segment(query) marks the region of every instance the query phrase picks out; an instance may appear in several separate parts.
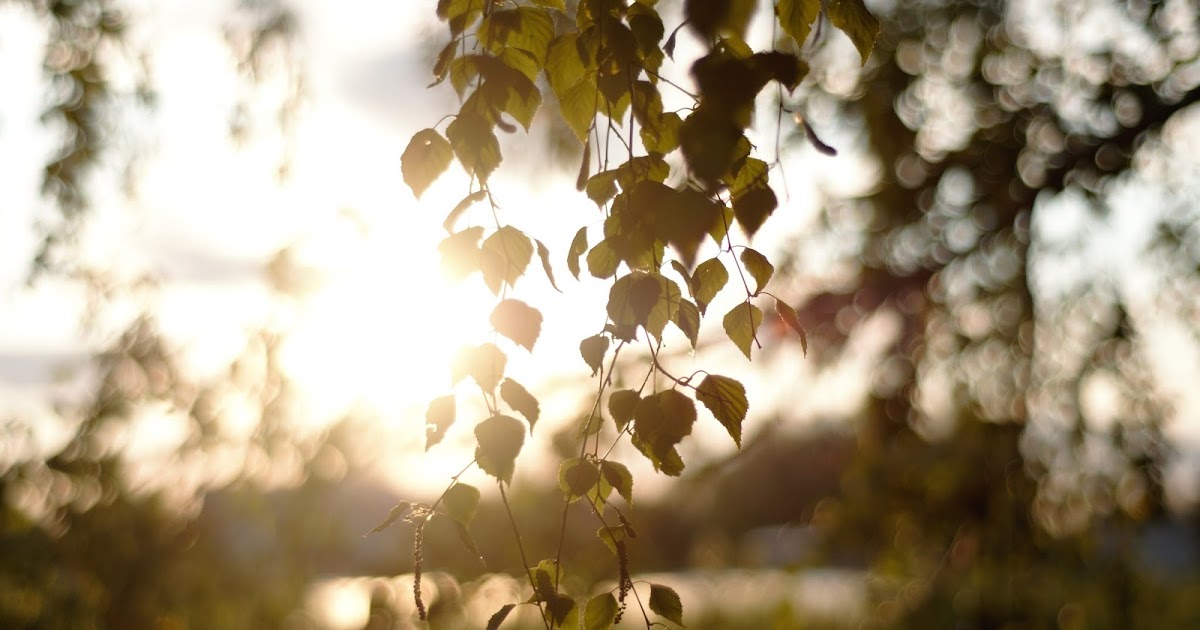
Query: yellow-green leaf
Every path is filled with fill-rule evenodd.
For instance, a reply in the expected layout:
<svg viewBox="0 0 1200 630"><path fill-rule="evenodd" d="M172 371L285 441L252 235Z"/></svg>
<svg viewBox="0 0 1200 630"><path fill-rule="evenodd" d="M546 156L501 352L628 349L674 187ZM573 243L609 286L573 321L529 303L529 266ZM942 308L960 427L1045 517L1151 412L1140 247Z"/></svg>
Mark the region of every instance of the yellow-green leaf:
<svg viewBox="0 0 1200 630"><path fill-rule="evenodd" d="M514 9L495 10L481 22L477 30L478 39L492 54L498 54L506 47L516 48L530 52L543 64L545 60L548 48L554 36L554 24L550 13L544 9L533 7L518 7Z"/></svg>
<svg viewBox="0 0 1200 630"><path fill-rule="evenodd" d="M428 406L426 414L426 428L427 438L426 451L444 439L446 430L453 424L456 414L456 402L453 394L433 399Z"/></svg>
<svg viewBox="0 0 1200 630"><path fill-rule="evenodd" d="M507 357L498 347L490 343L485 343L475 347L463 348L458 352L452 365L452 382L457 383L467 376L471 376L485 392L493 392L503 377Z"/></svg>
<svg viewBox="0 0 1200 630"><path fill-rule="evenodd" d="M607 239L599 242L589 252L586 259L589 272L593 277L604 279L611 278L615 273L620 260Z"/></svg>
<svg viewBox="0 0 1200 630"><path fill-rule="evenodd" d="M573 502L588 494L600 479L600 472L594 463L588 460L573 457L564 461L560 466L558 480L560 488L569 501Z"/></svg>
<svg viewBox="0 0 1200 630"><path fill-rule="evenodd" d="M446 218L443 224L444 229L449 233L453 233L455 224L462 213L476 203L486 198L487 194L486 190L479 190L470 194L460 201L451 211Z"/></svg>
<svg viewBox="0 0 1200 630"><path fill-rule="evenodd" d="M697 398L727 430L740 449L742 426L748 411L748 400L744 386L736 380L723 376L708 374L697 388Z"/></svg>
<svg viewBox="0 0 1200 630"><path fill-rule="evenodd" d="M724 316L723 323L726 334L749 360L751 356L752 343L756 340L756 333L762 321L763 315L761 310L756 306L748 302L744 302L737 305Z"/></svg>
<svg viewBox="0 0 1200 630"><path fill-rule="evenodd" d="M779 0L776 5L776 14L780 24L786 33L792 37L799 46L803 47L812 27L820 12L822 0Z"/></svg>
<svg viewBox="0 0 1200 630"><path fill-rule="evenodd" d="M579 280L580 269L579 260L582 255L588 249L587 236L587 230L586 226L579 229L571 242L568 253L567 262L568 269L576 280Z"/></svg>
<svg viewBox="0 0 1200 630"><path fill-rule="evenodd" d="M774 272L774 267L764 255L753 249L745 247L739 256L746 269L756 281L756 286L752 294L754 296L758 295L766 286Z"/></svg>
<svg viewBox="0 0 1200 630"><path fill-rule="evenodd" d="M500 388L501 398L513 409L524 416L528 420L530 435L533 429L540 415L540 406L537 400L524 386L510 378L506 378Z"/></svg>
<svg viewBox="0 0 1200 630"><path fill-rule="evenodd" d="M704 313L708 305L725 285L729 277L728 271L722 262L715 257L699 264L692 276L694 290L694 297L700 312Z"/></svg>
<svg viewBox="0 0 1200 630"><path fill-rule="evenodd" d="M682 618L683 611L682 604L678 595L672 588L663 585L651 583L651 591L649 601L649 606L652 612L681 626L684 625Z"/></svg>
<svg viewBox="0 0 1200 630"><path fill-rule="evenodd" d="M455 155L468 175L475 175L481 182L485 182L490 175L498 166L502 159L498 141L492 129L492 125L480 114L471 112L460 113L448 126L446 134Z"/></svg>
<svg viewBox="0 0 1200 630"><path fill-rule="evenodd" d="M487 623L486 630L498 630L503 622L516 606L516 604L506 604L490 617Z"/></svg>
<svg viewBox="0 0 1200 630"><path fill-rule="evenodd" d="M641 397L636 391L625 389L614 391L610 396L608 402L608 409L613 418L618 430L623 430L628 423L633 419L635 409Z"/></svg>
<svg viewBox="0 0 1200 630"><path fill-rule="evenodd" d="M533 256L533 246L528 236L519 230L510 226L504 226L485 240L481 247L481 270L486 284L493 293L498 295L503 283L513 286L524 273Z"/></svg>
<svg viewBox="0 0 1200 630"><path fill-rule="evenodd" d="M534 4L544 7L556 9L565 12L566 10L565 0L533 0Z"/></svg>
<svg viewBox="0 0 1200 630"><path fill-rule="evenodd" d="M370 531L364 536L381 532L391 525L407 512L412 503L406 501L402 501L391 509L387 517Z"/></svg>
<svg viewBox="0 0 1200 630"><path fill-rule="evenodd" d="M767 219L778 206L777 196L770 187L757 187L746 190L743 194L733 197L733 212L738 223L748 238L752 238Z"/></svg>
<svg viewBox="0 0 1200 630"><path fill-rule="evenodd" d="M619 610L618 602L612 593L603 593L588 600L585 606L583 625L584 630L608 630L613 627Z"/></svg>
<svg viewBox="0 0 1200 630"><path fill-rule="evenodd" d="M700 313L697 306L690 301L682 298L674 315L671 320L686 336L694 349L697 347L700 322Z"/></svg>
<svg viewBox="0 0 1200 630"><path fill-rule="evenodd" d="M538 256L541 261L544 271L552 287L557 291L561 293L561 289L558 288L555 279L552 266L550 260L550 253L548 248L541 240L534 239Z"/></svg>
<svg viewBox="0 0 1200 630"><path fill-rule="evenodd" d="M480 268L481 251L479 241L484 231L482 227L476 226L461 231L446 238L438 246L438 252L441 257L442 267L447 276L454 280L460 280Z"/></svg>
<svg viewBox="0 0 1200 630"><path fill-rule="evenodd" d="M415 197L419 198L432 182L446 170L454 154L451 144L434 129L425 129L415 133L401 157L401 168L404 181L413 192Z"/></svg>
<svg viewBox="0 0 1200 630"><path fill-rule="evenodd" d="M594 376L601 370L603 360L609 346L609 339L602 335L596 335L582 340L580 344L580 352L582 357L588 366L592 368L592 376Z"/></svg>
<svg viewBox="0 0 1200 630"><path fill-rule="evenodd" d="M633 444L647 456L656 469L673 476L682 473L682 462L675 448L684 437L690 434L696 417L695 402L677 390L665 390L640 400L634 410L634 435Z"/></svg>
<svg viewBox="0 0 1200 630"><path fill-rule="evenodd" d="M781 319L792 329L796 332L800 339L802 350L805 356L807 355L808 343L806 332L802 325L796 312L790 305L780 300L776 300L776 310Z"/></svg>
<svg viewBox="0 0 1200 630"><path fill-rule="evenodd" d="M490 317L490 322L495 330L519 345L531 351L540 334L543 318L540 311L519 300L511 299L505 299L496 305Z"/></svg>
<svg viewBox="0 0 1200 630"><path fill-rule="evenodd" d="M600 462L600 468L603 479L615 489L618 493L627 503L632 504L632 495L633 479L631 474L627 467L620 463L606 460Z"/></svg>
<svg viewBox="0 0 1200 630"><path fill-rule="evenodd" d="M830 0L828 7L828 16L832 25L846 33L860 53L864 66L872 51L880 30L879 21L867 9L862 0Z"/></svg>
<svg viewBox="0 0 1200 630"><path fill-rule="evenodd" d="M456 483L446 491L443 501L447 514L453 519L464 526L469 526L476 514L481 492L470 484Z"/></svg>
<svg viewBox="0 0 1200 630"><path fill-rule="evenodd" d="M515 460L523 445L525 432L522 423L518 420L509 416L496 415L480 423L475 429L478 445L475 453L476 461L483 471L504 483L511 484L512 476L515 470Z"/></svg>

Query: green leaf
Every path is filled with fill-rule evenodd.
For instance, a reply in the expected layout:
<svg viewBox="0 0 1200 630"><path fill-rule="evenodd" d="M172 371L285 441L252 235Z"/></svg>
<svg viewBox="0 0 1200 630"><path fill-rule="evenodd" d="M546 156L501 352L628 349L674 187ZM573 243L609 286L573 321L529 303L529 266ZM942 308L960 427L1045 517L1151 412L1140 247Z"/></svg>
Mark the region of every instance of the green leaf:
<svg viewBox="0 0 1200 630"><path fill-rule="evenodd" d="M756 296L764 289L774 273L774 267L764 255L754 249L748 248L744 248L739 257L743 263L747 271L752 275L756 282L756 286L751 296Z"/></svg>
<svg viewBox="0 0 1200 630"><path fill-rule="evenodd" d="M479 190L470 194L460 201L451 211L446 218L443 224L444 229L449 233L453 233L454 225L463 212L476 203L486 198L487 194L486 190Z"/></svg>
<svg viewBox="0 0 1200 630"><path fill-rule="evenodd" d="M559 103L559 113L581 143L585 141L599 103L599 93L594 81L595 68L591 61L584 58L579 49L577 33L569 33L556 38L551 44L547 55L546 72L547 79Z"/></svg>
<svg viewBox="0 0 1200 630"><path fill-rule="evenodd" d="M556 561L552 559L541 560L531 571L535 593L535 601L549 602L557 595L557 585L560 581L563 573Z"/></svg>
<svg viewBox="0 0 1200 630"><path fill-rule="evenodd" d="M696 387L697 398L727 430L740 449L742 426L748 411L748 400L744 386L739 382L731 378L710 374Z"/></svg>
<svg viewBox="0 0 1200 630"><path fill-rule="evenodd" d="M666 323L671 320L677 310L682 299L682 294L677 284L658 273L648 273L637 271L618 279L611 288L607 305L607 312L613 323L619 326L631 326L640 325L657 338L661 339Z"/></svg>
<svg viewBox="0 0 1200 630"><path fill-rule="evenodd" d="M474 430L478 444L475 454L478 465L484 472L494 477L502 483L511 484L512 476L515 470L515 460L523 445L525 432L523 424L518 420L509 416L496 415L480 423Z"/></svg>
<svg viewBox="0 0 1200 630"><path fill-rule="evenodd" d="M617 599L610 593L603 593L588 600L585 606L583 625L584 630L608 630L612 628L619 610Z"/></svg>
<svg viewBox="0 0 1200 630"><path fill-rule="evenodd" d="M473 348L469 347L459 350L452 365L452 382L457 383L467 376L471 376L484 391L489 393L494 391L503 377L506 364L507 357L498 347L491 343L485 343Z"/></svg>
<svg viewBox="0 0 1200 630"><path fill-rule="evenodd" d="M800 339L802 350L805 356L807 356L808 345L807 336L795 310L786 303L780 300L776 300L776 312L785 323L787 325L796 332Z"/></svg>
<svg viewBox="0 0 1200 630"><path fill-rule="evenodd" d="M618 430L623 430L628 423L633 420L635 408L642 398L637 392L633 390L624 389L615 391L610 396L608 402L608 409L613 418Z"/></svg>
<svg viewBox="0 0 1200 630"><path fill-rule="evenodd" d="M550 252L546 245L538 239L534 239L536 246L537 253L541 261L545 273L552 287L559 292L563 292L557 286L554 276L553 269L550 260Z"/></svg>
<svg viewBox="0 0 1200 630"><path fill-rule="evenodd" d="M587 255L587 264L589 272L592 276L601 279L611 278L615 273L620 261L610 242L606 239L596 244Z"/></svg>
<svg viewBox="0 0 1200 630"><path fill-rule="evenodd" d="M624 542L627 538L627 531L622 527L609 527L601 526L597 531L597 536L609 549L615 556L621 556L617 547L617 542Z"/></svg>
<svg viewBox="0 0 1200 630"><path fill-rule="evenodd" d="M620 463L605 460L600 462L600 468L603 479L614 488L627 503L632 504L632 495L633 479L631 474L627 467Z"/></svg>
<svg viewBox="0 0 1200 630"><path fill-rule="evenodd" d="M442 267L446 274L453 280L460 280L480 268L481 252L479 241L484 231L482 227L476 226L463 230L444 239L438 246L438 251L441 257Z"/></svg>
<svg viewBox="0 0 1200 630"><path fill-rule="evenodd" d="M426 451L444 439L446 430L453 424L456 414L456 405L455 396L449 395L433 399L428 406L426 414L426 428L427 438Z"/></svg>
<svg viewBox="0 0 1200 630"><path fill-rule="evenodd" d="M566 10L565 0L533 0L534 4L539 6L556 9L565 12Z"/></svg>
<svg viewBox="0 0 1200 630"><path fill-rule="evenodd" d="M586 182L585 187L587 196L598 206L602 206L612 199L617 193L616 181L618 172L615 168L614 170L604 171L593 176Z"/></svg>
<svg viewBox="0 0 1200 630"><path fill-rule="evenodd" d="M503 160L498 141L492 129L492 125L481 115L471 112L461 113L448 125L446 134L454 153L467 174L476 176L483 183Z"/></svg>
<svg viewBox="0 0 1200 630"><path fill-rule="evenodd" d="M476 32L480 42L493 54L498 54L506 47L521 49L533 54L540 64L545 61L548 48L554 36L553 17L544 9L532 7L519 7L514 9L495 10L481 22Z"/></svg>
<svg viewBox="0 0 1200 630"><path fill-rule="evenodd" d="M460 483L456 483L446 491L443 501L447 514L453 519L464 526L469 526L476 515L481 494L479 490L471 485Z"/></svg>
<svg viewBox="0 0 1200 630"><path fill-rule="evenodd" d="M634 445L646 455L656 469L673 476L682 472L682 462L675 448L684 437L690 434L696 418L695 402L677 390L665 390L656 394L643 398L637 405L634 413Z"/></svg>
<svg viewBox="0 0 1200 630"><path fill-rule="evenodd" d="M454 38L442 48L437 57L433 69L434 81L428 87L433 87L441 83L446 77L450 66L460 42L459 38Z"/></svg>
<svg viewBox="0 0 1200 630"><path fill-rule="evenodd" d="M569 248L567 260L567 265L574 278L578 281L580 272L579 258L588 249L587 236L587 226L580 228L574 237Z"/></svg>
<svg viewBox="0 0 1200 630"><path fill-rule="evenodd" d="M404 181L411 189L415 197L419 198L432 182L446 170L454 154L451 144L434 129L425 129L415 133L401 157L401 168Z"/></svg>
<svg viewBox="0 0 1200 630"><path fill-rule="evenodd" d="M548 608L550 612L554 627L565 627L566 622L575 610L576 606L574 599L568 596L560 594L556 594L546 602ZM576 617L576 623L578 622Z"/></svg>
<svg viewBox="0 0 1200 630"><path fill-rule="evenodd" d="M708 305L726 284L729 277L728 271L722 262L715 257L701 263L695 270L693 277L694 295L700 313L704 313Z"/></svg>
<svg viewBox="0 0 1200 630"><path fill-rule="evenodd" d="M776 14L780 24L786 33L792 37L799 46L803 46L810 32L812 25L816 20L820 12L822 0L779 0L776 5Z"/></svg>
<svg viewBox="0 0 1200 630"><path fill-rule="evenodd" d="M590 414L584 418L587 420L579 433L580 437L598 434L601 430L603 426L603 419L601 415L597 414Z"/></svg>
<svg viewBox="0 0 1200 630"><path fill-rule="evenodd" d="M663 585L651 583L651 591L649 601L649 606L652 612L683 627L682 614L682 604L678 595L672 588Z"/></svg>
<svg viewBox="0 0 1200 630"><path fill-rule="evenodd" d="M860 53L863 65L867 62L880 30L880 23L867 9L862 0L830 0L828 7L828 15L831 24L846 33Z"/></svg>
<svg viewBox="0 0 1200 630"><path fill-rule="evenodd" d="M596 335L582 340L580 344L580 352L583 359L592 370L593 378L602 368L603 360L610 343L608 338L603 335Z"/></svg>
<svg viewBox="0 0 1200 630"><path fill-rule="evenodd" d="M679 303L678 308L672 318L672 322L683 332L688 339L694 350L698 346L698 335L701 317L697 306L690 301L682 298Z"/></svg>
<svg viewBox="0 0 1200 630"><path fill-rule="evenodd" d="M778 201L776 195L772 189L767 187L749 189L742 194L733 198L733 212L738 223L748 238L752 238L768 217L778 207Z"/></svg>
<svg viewBox="0 0 1200 630"><path fill-rule="evenodd" d="M519 300L511 299L504 299L496 305L490 317L490 322L496 331L531 352L540 334L543 320L542 314L538 310Z"/></svg>
<svg viewBox="0 0 1200 630"><path fill-rule="evenodd" d="M513 287L518 279L523 275L532 258L533 248L529 237L519 230L510 226L504 226L487 238L481 246L481 270L486 284L493 293L498 295L504 283Z"/></svg>
<svg viewBox="0 0 1200 630"><path fill-rule="evenodd" d="M723 323L726 334L749 360L751 357L751 347L756 337L756 332L762 321L763 315L758 307L748 302L744 302L737 305L724 316Z"/></svg>
<svg viewBox="0 0 1200 630"><path fill-rule="evenodd" d="M564 461L560 466L558 477L559 486L568 500L573 502L586 495L596 486L600 479L600 472L594 463L588 460L574 457Z"/></svg>
<svg viewBox="0 0 1200 630"><path fill-rule="evenodd" d="M506 604L490 617L487 623L486 630L498 630L503 622L516 606L515 604Z"/></svg>
<svg viewBox="0 0 1200 630"><path fill-rule="evenodd" d="M676 260L672 260L670 263L672 267L682 278L686 286L688 287L689 295L694 295L694 290L692 277L691 275L683 264Z"/></svg>
<svg viewBox="0 0 1200 630"><path fill-rule="evenodd" d="M530 394L526 388L511 378L506 378L500 388L501 398L512 408L526 418L529 424L530 435L540 415L540 407L536 398Z"/></svg>

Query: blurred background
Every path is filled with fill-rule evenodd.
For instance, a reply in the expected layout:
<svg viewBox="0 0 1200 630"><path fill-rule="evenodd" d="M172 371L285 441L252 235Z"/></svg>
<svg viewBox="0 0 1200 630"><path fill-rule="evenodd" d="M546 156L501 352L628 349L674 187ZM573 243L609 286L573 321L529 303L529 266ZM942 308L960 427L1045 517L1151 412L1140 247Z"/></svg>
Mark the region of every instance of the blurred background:
<svg viewBox="0 0 1200 630"><path fill-rule="evenodd" d="M827 27L804 48L814 70L794 94L763 93L754 140L765 159L779 152L781 207L755 242L778 266L770 291L795 305L808 332L807 357L782 323L764 324L762 351L748 364L707 321L698 352L668 338L678 370L715 369L746 382L752 404L740 453L715 422L684 441L685 476L668 481L618 448L635 473L633 577L676 587L690 628L1200 628L1200 153L1200 8L1190 0L868 0L883 30L865 67L843 34ZM363 537L399 500L432 501L471 456L473 422L483 417L461 391L459 424L425 454L425 404L453 392L448 369L456 347L492 338L486 319L494 299L477 278L454 283L437 271L441 223L467 187L462 171L448 173L417 202L400 178L399 156L411 135L455 110L452 90L426 90L434 57L447 39L432 2L11 0L0 5L0 628L421 628L412 600L412 526ZM560 295L539 272L522 279L516 293L547 315L535 354L510 353L509 371L542 400L542 419L521 457L510 498L533 558L552 556L562 505L554 474L595 391L576 345L601 325L606 283L570 277L563 263L572 233L603 216L571 188L581 151L547 100L531 133L504 137L505 163L492 183L505 219L550 245ZM425 531L423 588L434 628L480 628L498 607L528 597L507 518L487 477L468 473L485 496L473 528L486 567L437 518ZM567 514L568 589L578 597L614 586L617 568L579 504ZM780 97L840 153L821 156L794 122L774 123ZM669 75L683 85L698 43L684 30ZM747 37L756 48L772 46L769 3L764 1ZM681 21L681 2L659 1L668 31ZM526 605L504 627L541 627ZM632 609L623 626L643 625Z"/></svg>

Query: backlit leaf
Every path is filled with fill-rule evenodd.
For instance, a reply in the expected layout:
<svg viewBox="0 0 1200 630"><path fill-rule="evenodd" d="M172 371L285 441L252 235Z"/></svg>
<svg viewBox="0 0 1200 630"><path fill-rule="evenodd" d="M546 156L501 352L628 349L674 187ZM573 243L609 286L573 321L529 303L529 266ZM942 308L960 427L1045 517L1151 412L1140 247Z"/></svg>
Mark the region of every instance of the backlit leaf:
<svg viewBox="0 0 1200 630"><path fill-rule="evenodd" d="M387 517L381 522L367 533L367 535L381 532L395 522L406 513L411 505L409 501L402 501L391 509Z"/></svg>
<svg viewBox="0 0 1200 630"><path fill-rule="evenodd" d="M446 491L443 501L447 514L454 520L465 526L469 526L476 515L481 492L470 484L456 483Z"/></svg>
<svg viewBox="0 0 1200 630"><path fill-rule="evenodd" d="M538 239L534 239L536 246L537 253L542 263L543 269L552 287L557 291L561 293L561 289L558 288L555 280L552 266L550 260L550 252L546 245Z"/></svg>
<svg viewBox="0 0 1200 630"><path fill-rule="evenodd" d="M749 360L751 357L751 347L758 329L762 321L763 315L758 307L748 302L744 302L737 305L724 316L723 323L726 334Z"/></svg>
<svg viewBox="0 0 1200 630"><path fill-rule="evenodd" d="M697 347L700 322L701 317L697 306L688 300L681 299L678 307L671 321L686 335L694 350Z"/></svg>
<svg viewBox="0 0 1200 630"><path fill-rule="evenodd" d="M727 430L740 449L742 426L748 411L748 400L744 386L736 380L723 376L708 374L697 388L697 398Z"/></svg>
<svg viewBox="0 0 1200 630"><path fill-rule="evenodd" d="M739 256L747 271L752 275L756 282L756 286L752 294L756 296L764 289L774 273L774 267L765 256L753 249L749 248L744 248Z"/></svg>
<svg viewBox="0 0 1200 630"><path fill-rule="evenodd" d="M799 46L803 46L810 32L812 25L816 20L820 12L822 0L779 0L776 4L776 14L783 30L794 39Z"/></svg>
<svg viewBox="0 0 1200 630"><path fill-rule="evenodd" d="M473 205L487 197L487 191L483 190L479 190L470 194L458 203L451 211L446 218L443 224L444 229L449 233L453 233L454 226L461 214Z"/></svg>
<svg viewBox="0 0 1200 630"><path fill-rule="evenodd" d="M580 228L574 237L570 245L568 253L567 262L568 269L576 280L579 280L580 269L579 260L582 255L588 249L587 236L587 226Z"/></svg>
<svg viewBox="0 0 1200 630"><path fill-rule="evenodd" d="M506 604L490 617L487 623L486 630L498 630L503 622L516 606L515 604Z"/></svg>
<svg viewBox="0 0 1200 630"><path fill-rule="evenodd" d="M531 434L540 414L540 407L536 398L530 394L525 387L508 377L501 385L500 390L501 398L512 408L526 418L529 424L529 430Z"/></svg>
<svg viewBox="0 0 1200 630"><path fill-rule="evenodd" d="M558 477L559 486L568 500L573 502L588 494L600 479L600 471L592 461L573 457L564 461L560 466Z"/></svg>
<svg viewBox="0 0 1200 630"><path fill-rule="evenodd" d="M410 188L418 199L432 182L446 170L454 154L451 144L434 129L425 129L415 133L401 157L401 168L404 181Z"/></svg>
<svg viewBox="0 0 1200 630"><path fill-rule="evenodd" d="M433 399L428 406L426 414L426 428L427 438L426 451L444 439L446 430L453 424L456 414L456 401L454 395L449 395Z"/></svg>
<svg viewBox="0 0 1200 630"><path fill-rule="evenodd" d="M504 283L513 286L524 273L533 256L533 246L528 236L519 230L510 226L504 226L487 238L481 246L481 270L486 284L493 293L498 295Z"/></svg>
<svg viewBox="0 0 1200 630"><path fill-rule="evenodd" d="M690 434L696 417L695 404L693 400L677 390L666 390L641 399L634 410L634 445L646 455L656 469L673 476L682 473L682 462L675 448L684 437Z"/></svg>
<svg viewBox="0 0 1200 630"><path fill-rule="evenodd" d="M530 52L542 63L546 58L547 50L554 36L553 20L550 13L544 9L533 7L520 7L513 9L495 10L481 22L477 30L478 39L492 54L498 54L506 47L516 48Z"/></svg>
<svg viewBox="0 0 1200 630"><path fill-rule="evenodd" d="M503 377L507 359L506 355L496 346L491 343L485 343L478 346L463 348L459 350L452 365L452 382L457 383L467 376L471 376L485 392L493 392Z"/></svg>
<svg viewBox="0 0 1200 630"><path fill-rule="evenodd" d="M694 297L700 312L704 313L708 304L712 301L720 290L725 286L729 277L728 271L718 258L712 258L699 264L693 274Z"/></svg>
<svg viewBox="0 0 1200 630"><path fill-rule="evenodd" d="M432 87L442 82L445 78L448 72L449 65L454 58L454 54L460 44L460 39L453 39L442 48L437 57L433 68L434 82L426 87Z"/></svg>
<svg viewBox="0 0 1200 630"><path fill-rule="evenodd" d="M880 29L879 21L865 7L863 0L829 0L828 15L831 24L846 33L860 53L864 66L873 48Z"/></svg>
<svg viewBox="0 0 1200 630"><path fill-rule="evenodd" d="M600 468L603 479L615 489L618 493L627 503L632 504L632 495L633 479L627 467L618 462L609 461L605 460L600 462Z"/></svg>
<svg viewBox="0 0 1200 630"><path fill-rule="evenodd" d="M610 343L608 337L601 335L596 335L582 340L580 344L580 352L586 364L592 368L592 376L595 376L602 368L603 360Z"/></svg>
<svg viewBox="0 0 1200 630"><path fill-rule="evenodd" d="M777 196L770 187L752 188L733 198L733 212L738 223L748 238L752 238L766 220L778 206Z"/></svg>
<svg viewBox="0 0 1200 630"><path fill-rule="evenodd" d="M446 134L455 155L468 175L475 175L481 182L485 182L490 175L498 166L502 159L499 143L492 129L492 125L481 115L471 112L461 113L447 127Z"/></svg>
<svg viewBox="0 0 1200 630"><path fill-rule="evenodd" d="M533 3L539 6L556 9L565 12L566 10L565 0L533 0Z"/></svg>
<svg viewBox="0 0 1200 630"><path fill-rule="evenodd" d="M542 314L538 310L519 300L511 299L505 299L497 304L490 317L490 322L495 330L531 352L540 334L543 320Z"/></svg>
<svg viewBox="0 0 1200 630"><path fill-rule="evenodd" d="M601 526L597 531L597 536L609 549L615 556L620 556L616 543L623 542L627 539L627 531L622 527L609 527Z"/></svg>
<svg viewBox="0 0 1200 630"><path fill-rule="evenodd" d="M487 569L487 564L480 551L472 535L468 526L460 522L455 522L457 532L460 540L464 546L479 562L482 568Z"/></svg>
<svg viewBox="0 0 1200 630"><path fill-rule="evenodd" d="M796 332L800 339L802 350L805 356L807 355L808 343L806 332L803 327L795 310L788 304L780 300L776 300L776 310L781 319L791 328Z"/></svg>
<svg viewBox="0 0 1200 630"><path fill-rule="evenodd" d="M663 585L651 583L651 591L649 599L649 607L654 613L679 625L684 626L682 618L683 613L681 600L676 592L669 587Z"/></svg>
<svg viewBox="0 0 1200 630"><path fill-rule="evenodd" d="M438 252L441 257L442 267L447 276L454 280L460 280L480 268L481 251L479 241L484 231L482 227L476 226L465 229L446 238L438 246Z"/></svg>
<svg viewBox="0 0 1200 630"><path fill-rule="evenodd" d="M607 239L599 242L589 251L586 259L589 272L593 277L604 279L611 278L615 273L620 261L616 253Z"/></svg>
<svg viewBox="0 0 1200 630"><path fill-rule="evenodd" d="M688 287L689 295L694 295L694 289L692 285L693 281L691 275L686 268L678 260L672 260L671 263L672 268L682 277L686 286Z"/></svg>
<svg viewBox="0 0 1200 630"><path fill-rule="evenodd" d="M584 630L608 630L613 627L619 610L618 602L612 593L603 593L588 600L585 606L583 625Z"/></svg>
<svg viewBox="0 0 1200 630"><path fill-rule="evenodd" d="M614 391L610 396L608 402L608 409L613 418L618 430L623 430L628 423L634 418L634 411L641 398L637 391L625 389Z"/></svg>
<svg viewBox="0 0 1200 630"><path fill-rule="evenodd" d="M585 183L585 188L587 196L598 206L602 206L612 199L618 192L616 180L619 171L615 170L604 171L593 176Z"/></svg>
<svg viewBox="0 0 1200 630"><path fill-rule="evenodd" d="M480 423L474 430L478 444L475 454L476 460L482 470L503 483L510 484L515 468L515 460L523 445L525 433L523 424L518 420L509 416L496 415Z"/></svg>

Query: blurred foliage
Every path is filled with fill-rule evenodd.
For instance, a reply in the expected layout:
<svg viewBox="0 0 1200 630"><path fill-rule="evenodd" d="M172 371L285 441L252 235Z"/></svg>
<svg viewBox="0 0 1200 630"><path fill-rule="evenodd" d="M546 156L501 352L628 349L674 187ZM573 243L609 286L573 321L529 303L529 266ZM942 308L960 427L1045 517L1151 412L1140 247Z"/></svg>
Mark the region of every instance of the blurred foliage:
<svg viewBox="0 0 1200 630"><path fill-rule="evenodd" d="M1159 322L1197 322L1196 198L1189 152L1171 145L1170 130L1183 125L1200 93L1195 72L1200 11L1185 1L1057 2L899 0L875 4L883 30L864 69L817 61L793 106L819 124L842 118L878 169L879 178L864 198L830 200L816 229L797 238L795 258L779 268L809 288L790 297L808 333L812 360L833 366L872 315L894 319L900 331L875 369L871 394L853 431L788 438L766 431L746 435L741 458L692 471L677 491L637 509L636 572L778 564L740 549L755 531L802 530L819 544L783 562L790 569L829 565L864 569L877 578L863 624L869 627L1093 628L1188 627L1200 624L1199 523L1194 505L1173 497L1163 479L1174 455L1163 433L1176 408L1147 353L1148 337ZM0 627L306 627L302 600L311 581L324 574L395 575L413 570L410 527L388 542L358 540L380 508L378 493L340 504L347 482L319 464L335 451L356 469L353 420L304 441L291 434L286 419L294 398L274 356L280 331L263 331L219 382L194 382L149 317L135 320L110 350L96 357L97 388L65 446L40 458L11 464L0 475ZM86 207L86 172L112 141L99 121L113 94L93 46L121 35L121 18L108 2L29 3L53 26L46 73L59 90L46 118L67 130L62 153L47 167L45 188L63 211L36 264L45 268ZM1124 212L1112 197L1133 179L1166 192L1149 212L1157 228L1139 256L1152 290L1136 293L1096 265L1089 236ZM188 435L175 478L152 488L134 488L119 437L137 411L166 408L187 417ZM466 551L452 527L425 531L425 555L463 582L521 565L500 503L484 500L472 534L488 566ZM613 579L616 561L588 529L570 528L565 536L580 594ZM558 522L531 516L559 509L561 492L553 487L514 492L511 506L527 540L557 540ZM231 392L250 398L261 415L249 445L222 435L218 419ZM695 617L691 627L823 627L782 606L755 617ZM1077 238L1050 239L1045 217L1056 197L1074 200L1086 208ZM268 38L290 37L293 23L268 10L250 22ZM386 601L372 601L370 627L408 627ZM209 482L205 461L242 462L232 481ZM273 489L264 462L294 462L286 489ZM1114 394L1104 410L1089 407L1082 393L1099 380ZM1077 46L1091 10L1111 18L1090 43ZM230 35L257 75L262 47ZM811 52L818 59L841 41L828 34ZM462 603L449 597L429 603L434 620L447 607ZM566 518L586 518L586 506L575 502ZM818 266L804 252L835 253Z"/></svg>

